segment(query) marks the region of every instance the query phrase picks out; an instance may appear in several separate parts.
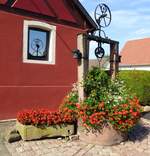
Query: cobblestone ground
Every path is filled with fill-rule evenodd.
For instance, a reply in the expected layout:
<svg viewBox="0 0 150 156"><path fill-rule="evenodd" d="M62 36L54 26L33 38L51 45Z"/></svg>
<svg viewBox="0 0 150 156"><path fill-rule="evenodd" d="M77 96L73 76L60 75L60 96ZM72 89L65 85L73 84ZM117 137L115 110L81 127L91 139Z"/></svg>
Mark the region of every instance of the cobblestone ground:
<svg viewBox="0 0 150 156"><path fill-rule="evenodd" d="M103 146L91 144L88 144L79 140L75 141L68 141L57 139L50 139L35 141L29 141L27 142L21 141L9 144L11 143L5 143L5 145L11 154L13 156L150 156L150 122L145 122L141 125L137 125L133 131L129 135L129 140L120 144L121 145L109 146Z"/></svg>

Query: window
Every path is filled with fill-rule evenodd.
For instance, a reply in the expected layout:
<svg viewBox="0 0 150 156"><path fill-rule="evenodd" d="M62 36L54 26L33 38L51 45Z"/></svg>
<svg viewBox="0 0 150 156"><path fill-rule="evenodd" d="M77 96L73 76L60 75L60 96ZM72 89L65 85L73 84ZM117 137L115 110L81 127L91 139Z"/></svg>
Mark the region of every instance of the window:
<svg viewBox="0 0 150 156"><path fill-rule="evenodd" d="M23 50L23 62L30 63L50 64L55 64L55 53L56 31L56 27L48 24L46 23L35 21L24 21L24 25Z"/></svg>
<svg viewBox="0 0 150 156"><path fill-rule="evenodd" d="M28 59L35 60L47 60L48 62L48 57L49 41L50 33L51 32L47 31L37 28L29 28L28 31L28 55L27 53Z"/></svg>

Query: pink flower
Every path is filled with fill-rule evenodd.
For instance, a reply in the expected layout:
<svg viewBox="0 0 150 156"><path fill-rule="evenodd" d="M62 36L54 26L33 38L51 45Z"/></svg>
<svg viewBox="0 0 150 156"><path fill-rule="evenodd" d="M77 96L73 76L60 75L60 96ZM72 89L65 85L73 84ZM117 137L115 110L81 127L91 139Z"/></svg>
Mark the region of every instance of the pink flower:
<svg viewBox="0 0 150 156"><path fill-rule="evenodd" d="M80 104L78 103L76 103L76 106L79 110L80 108Z"/></svg>

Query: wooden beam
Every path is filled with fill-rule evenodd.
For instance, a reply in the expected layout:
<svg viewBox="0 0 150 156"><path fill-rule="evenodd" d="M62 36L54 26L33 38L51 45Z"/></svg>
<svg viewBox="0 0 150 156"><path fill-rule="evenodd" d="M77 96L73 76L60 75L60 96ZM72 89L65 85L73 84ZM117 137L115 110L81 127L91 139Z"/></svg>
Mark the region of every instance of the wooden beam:
<svg viewBox="0 0 150 156"><path fill-rule="evenodd" d="M110 75L112 79L115 79L118 71L119 69L119 64L118 60L119 52L119 44L117 43L112 43L114 44L110 44Z"/></svg>
<svg viewBox="0 0 150 156"><path fill-rule="evenodd" d="M77 47L80 51L81 52L83 57L88 59L83 59L83 58L80 60L78 60L78 83L82 82L85 77L86 74L88 70L89 64L89 41L87 39L85 34L80 34L79 36L78 34L77 41ZM79 97L79 101L80 101L84 100L85 96L84 88L80 85L79 85L78 89Z"/></svg>
<svg viewBox="0 0 150 156"><path fill-rule="evenodd" d="M119 69L119 64L118 60L119 56L119 42L117 41L106 38L103 38L98 36L90 35L85 36L87 37L87 40L99 42L109 44L110 46L110 75L113 80L115 78L117 73Z"/></svg>
<svg viewBox="0 0 150 156"><path fill-rule="evenodd" d="M119 69L119 59L118 61L119 57L119 44L116 43L116 47L115 51L116 49L115 54L115 67L116 75L118 73Z"/></svg>
<svg viewBox="0 0 150 156"><path fill-rule="evenodd" d="M93 41L100 42L108 44L112 44L117 43L119 44L119 42L117 41L106 38L104 38L97 36L91 35L87 35L87 39L91 41L92 40Z"/></svg>
<svg viewBox="0 0 150 156"><path fill-rule="evenodd" d="M11 7L13 4L13 2L14 4L16 0L8 0L6 3L6 5Z"/></svg>

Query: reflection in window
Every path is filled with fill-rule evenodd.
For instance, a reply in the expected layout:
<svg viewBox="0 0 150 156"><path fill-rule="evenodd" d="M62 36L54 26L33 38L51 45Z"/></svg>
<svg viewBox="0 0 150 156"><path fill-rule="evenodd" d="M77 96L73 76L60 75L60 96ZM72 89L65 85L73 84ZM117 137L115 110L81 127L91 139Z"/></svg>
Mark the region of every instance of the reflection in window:
<svg viewBox="0 0 150 156"><path fill-rule="evenodd" d="M29 28L28 31L28 55L28 59L35 60L48 60L49 43L50 33L50 31L42 30L44 29L34 28Z"/></svg>

